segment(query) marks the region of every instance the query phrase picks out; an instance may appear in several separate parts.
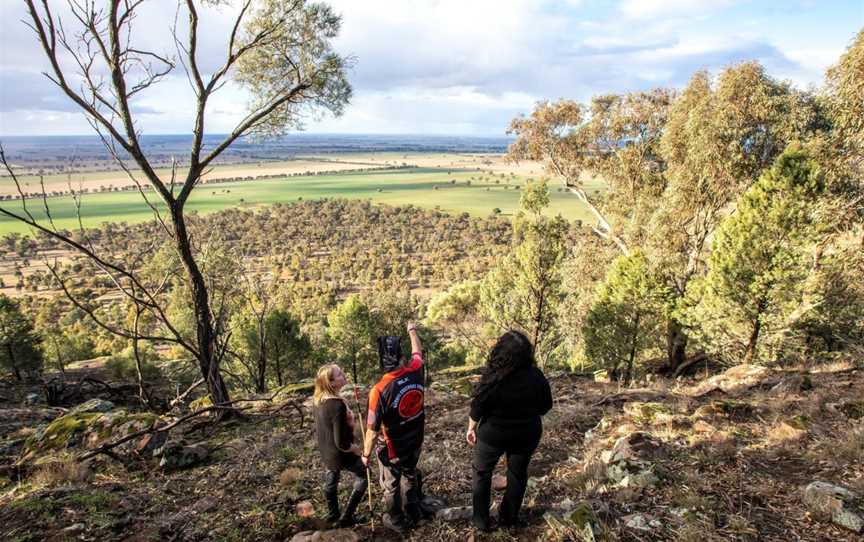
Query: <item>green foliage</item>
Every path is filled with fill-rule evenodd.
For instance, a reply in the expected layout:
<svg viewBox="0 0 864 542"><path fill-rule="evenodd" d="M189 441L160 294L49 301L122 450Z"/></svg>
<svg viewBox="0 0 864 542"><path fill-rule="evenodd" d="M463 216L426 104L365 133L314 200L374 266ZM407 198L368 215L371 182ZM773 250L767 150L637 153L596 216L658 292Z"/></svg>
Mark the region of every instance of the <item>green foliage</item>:
<svg viewBox="0 0 864 542"><path fill-rule="evenodd" d="M493 335L480 313L480 299L481 285L480 281L465 281L454 285L432 297L427 306L425 323L443 337L444 349L452 356L469 365L478 365L484 362L491 344L490 340Z"/></svg>
<svg viewBox="0 0 864 542"><path fill-rule="evenodd" d="M328 110L338 117L350 99L352 91L345 72L351 63L333 52L331 42L338 34L342 20L327 4L290 0L264 0L256 5L244 28L245 32L240 47L254 43L257 36L265 36L238 60L236 79L253 97L249 106L250 114L255 114L282 96L293 98L279 101L277 107L256 126L255 131L258 135L267 136L282 135L286 130L301 128L304 115L310 110ZM303 99L298 99L294 94L300 94ZM297 92L288 92L295 87Z"/></svg>
<svg viewBox="0 0 864 542"><path fill-rule="evenodd" d="M642 252L636 251L627 256L619 256L612 264L603 283L599 285L592 305L586 316L583 330L585 355L588 360L607 369L614 377L623 377L625 383L629 383L636 369L647 359L662 351L663 336L660 330L664 322L668 292L657 272L652 270L646 257Z"/></svg>
<svg viewBox="0 0 864 542"><path fill-rule="evenodd" d="M106 368L115 379L125 381L137 381L138 377L138 371L133 347L129 346L119 353L111 356L106 362ZM139 346L139 357L141 365L141 372L143 381L147 383L152 383L157 380L162 378L162 372L157 364L158 356L152 347L142 342Z"/></svg>
<svg viewBox="0 0 864 542"><path fill-rule="evenodd" d="M528 181L525 189L520 197L520 209L538 215L550 204L550 198L547 180L543 179L539 181Z"/></svg>
<svg viewBox="0 0 864 542"><path fill-rule="evenodd" d="M596 368L593 361L585 357L585 321L592 306L599 286L605 278L607 270L618 255L617 249L601 238L589 233L577 236L575 243L563 265L563 275L562 290L564 295L558 320L558 324L562 334L563 344L569 356L568 361L570 368L582 372Z"/></svg>
<svg viewBox="0 0 864 542"><path fill-rule="evenodd" d="M330 349L336 355L334 360L342 365L348 377L354 379L353 370L355 366L358 380L365 382L377 375L377 352L374 347L373 324L369 307L359 295L355 294L350 296L330 312L327 318L328 328L327 333Z"/></svg>
<svg viewBox="0 0 864 542"><path fill-rule="evenodd" d="M799 360L803 362L830 361L839 353L853 351L864 343L864 280L864 253L857 243L850 243L823 257L816 270L811 273L803 287L802 303L788 316L789 330L784 334L779 353L784 359Z"/></svg>
<svg viewBox="0 0 864 542"><path fill-rule="evenodd" d="M548 201L548 188L542 183L529 183L528 197L523 200L526 205L514 219L514 245L511 253L502 258L481 282L480 291L481 315L494 326L499 333L508 329L522 329L534 343L537 360L541 365L561 361L559 330L555 324L562 297L561 286L561 268L566 252L569 224L560 216L552 218L543 216L541 204Z"/></svg>
<svg viewBox="0 0 864 542"><path fill-rule="evenodd" d="M22 374L34 374L42 371L43 360L41 345L41 338L37 335L29 318L24 315L20 309L18 303L7 296L0 294L0 368L10 372L18 379L22 379Z"/></svg>
<svg viewBox="0 0 864 542"><path fill-rule="evenodd" d="M823 179L815 165L802 150L791 148L779 157L774 165L744 195L735 213L722 222L716 233L707 275L694 286L684 318L700 341L713 352L733 361L742 359L746 362L771 358L772 351L761 352L757 348L766 338L774 344L778 338L771 336L786 330L787 319L800 304L812 259L809 252L820 231L820 224L813 220L814 203L824 189Z"/></svg>
<svg viewBox="0 0 864 542"><path fill-rule="evenodd" d="M239 354L244 357L252 368L257 368L257 364L263 363L265 383L274 381L278 386L315 375L315 360L312 356L312 346L309 337L301 331L299 322L285 308L277 307L259 315L260 319L248 314L242 314L236 334ZM253 380L258 376L253 374Z"/></svg>

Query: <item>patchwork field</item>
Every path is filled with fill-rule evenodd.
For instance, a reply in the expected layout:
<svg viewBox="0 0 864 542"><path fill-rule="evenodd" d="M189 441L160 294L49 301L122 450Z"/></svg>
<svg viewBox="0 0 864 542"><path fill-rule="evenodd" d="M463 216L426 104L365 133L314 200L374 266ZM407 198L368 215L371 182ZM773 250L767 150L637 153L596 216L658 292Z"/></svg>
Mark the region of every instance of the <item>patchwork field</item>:
<svg viewBox="0 0 864 542"><path fill-rule="evenodd" d="M214 169L209 178L234 176L287 175L279 178L213 183L197 187L187 206L189 211L208 213L235 206L260 206L309 199L332 198L370 199L374 202L395 205L411 204L452 213L466 212L475 216L487 216L496 209L506 216L518 208L520 189L528 178L539 177L540 171L536 164L509 165L499 156L442 154L422 156L376 153L362 160L362 155L340 156L338 162L327 165L360 168L390 167L409 163L412 167L299 176L274 163L258 169L252 164ZM135 191L111 192L87 193L82 198L81 219L84 226L94 226L104 222L139 222L152 219L152 213ZM558 191L557 185L552 185L551 213L560 213L569 219L591 220L590 214L574 195ZM54 222L59 228L76 228L78 224L75 204L71 197L59 196L48 200ZM14 232L29 233L29 227L3 216L0 220L0 235ZM85 182L109 185L115 183L130 184L118 174L94 173L99 178ZM41 220L46 218L41 200L29 200L28 209ZM8 210L21 210L20 201L8 201L3 204ZM602 182L591 179L588 183L591 191L602 189ZM11 181L5 178L2 182L7 189Z"/></svg>

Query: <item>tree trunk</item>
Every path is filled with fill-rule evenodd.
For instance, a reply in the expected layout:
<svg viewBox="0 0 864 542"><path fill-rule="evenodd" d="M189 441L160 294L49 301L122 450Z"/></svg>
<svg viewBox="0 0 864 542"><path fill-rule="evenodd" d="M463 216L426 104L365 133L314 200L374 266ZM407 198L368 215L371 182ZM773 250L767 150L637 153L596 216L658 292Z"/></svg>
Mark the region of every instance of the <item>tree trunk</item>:
<svg viewBox="0 0 864 542"><path fill-rule="evenodd" d="M686 360L686 350L688 339L681 324L673 318L668 321L667 328L667 366L664 370L673 375Z"/></svg>
<svg viewBox="0 0 864 542"><path fill-rule="evenodd" d="M14 353L11 344L7 344L6 347L12 369L16 380L20 382L22 378L20 370L15 361Z"/></svg>
<svg viewBox="0 0 864 542"><path fill-rule="evenodd" d="M267 353L266 350L266 334L263 319L263 313L258 323L259 343L258 358L258 362L257 366L258 372L256 380L256 392L263 393L267 391L266 380Z"/></svg>
<svg viewBox="0 0 864 542"><path fill-rule="evenodd" d="M279 387L283 386L283 379L281 363L281 353L277 343L276 347L276 351L274 354L274 358L277 380L278 385Z"/></svg>
<svg viewBox="0 0 864 542"><path fill-rule="evenodd" d="M756 353L757 343L759 337L761 325L761 313L756 317L748 343L743 362L746 364L752 363Z"/></svg>
<svg viewBox="0 0 864 542"><path fill-rule="evenodd" d="M183 214L182 206L175 204L172 208L172 218L175 236L175 243L188 276L192 294L196 325L196 337L199 367L214 405L219 405L230 401L229 393L219 370L215 348L216 344L216 334L213 323L206 284L198 266L193 256Z"/></svg>
<svg viewBox="0 0 864 542"><path fill-rule="evenodd" d="M631 383L634 363L635 359L639 330L640 316L638 313L635 318L630 352L626 371L624 384L627 386Z"/></svg>

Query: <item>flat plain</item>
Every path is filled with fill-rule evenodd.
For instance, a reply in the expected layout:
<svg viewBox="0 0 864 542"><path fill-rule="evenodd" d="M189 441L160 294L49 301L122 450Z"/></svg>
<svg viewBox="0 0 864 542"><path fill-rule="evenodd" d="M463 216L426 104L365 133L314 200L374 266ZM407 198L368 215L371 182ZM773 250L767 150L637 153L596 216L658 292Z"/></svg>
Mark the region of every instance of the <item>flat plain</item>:
<svg viewBox="0 0 864 542"><path fill-rule="evenodd" d="M268 176L270 178L203 184L195 188L187 205L189 212L208 213L232 207L258 207L279 203L286 204L303 199L337 198L368 199L376 203L395 205L414 205L454 213L466 212L474 216L487 216L497 208L504 216L518 210L521 189L528 179L542 177L539 165L530 163L509 164L499 155L369 153L327 157L324 162L316 157L295 161L221 166L214 169L207 178ZM81 223L87 228L106 222L136 223L153 219L153 214L137 191L103 191L81 195ZM558 190L559 184L551 182L551 214L561 214L570 220L592 221L590 212L574 195ZM54 225L62 229L78 228L77 208L71 196L55 196L47 199ZM95 182L107 186L129 185L130 181L119 172L76 173L82 184L91 185ZM16 232L30 234L30 227L11 218L1 217L0 235ZM33 215L48 224L42 199L27 199L27 207ZM1 203L9 211L21 211L21 201L15 200ZM585 182L591 191L601 190L603 183L593 178ZM46 180L46 186L57 186L59 175ZM150 191L147 196L154 202L159 198ZM1 184L12 185L11 179L4 178Z"/></svg>

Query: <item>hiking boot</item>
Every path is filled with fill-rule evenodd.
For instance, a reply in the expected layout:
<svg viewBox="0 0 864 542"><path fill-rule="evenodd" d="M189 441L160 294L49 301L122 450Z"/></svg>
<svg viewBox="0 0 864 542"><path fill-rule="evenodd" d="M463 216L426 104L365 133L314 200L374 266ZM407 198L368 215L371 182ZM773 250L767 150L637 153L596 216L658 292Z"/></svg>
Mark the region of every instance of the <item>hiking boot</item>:
<svg viewBox="0 0 864 542"><path fill-rule="evenodd" d="M338 497L338 493L334 492L325 492L325 496L328 512L326 517L326 521L331 524L336 522L340 519L340 515Z"/></svg>
<svg viewBox="0 0 864 542"><path fill-rule="evenodd" d="M421 509L419 505L408 505L406 509L407 522L409 526L413 528L415 526L419 525L424 518Z"/></svg>
<svg viewBox="0 0 864 542"><path fill-rule="evenodd" d="M344 511L338 519L337 523L339 527L345 527L352 526L360 522L355 516L356 510L366 494L365 486L363 490L354 490L350 495Z"/></svg>

